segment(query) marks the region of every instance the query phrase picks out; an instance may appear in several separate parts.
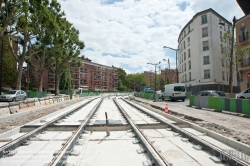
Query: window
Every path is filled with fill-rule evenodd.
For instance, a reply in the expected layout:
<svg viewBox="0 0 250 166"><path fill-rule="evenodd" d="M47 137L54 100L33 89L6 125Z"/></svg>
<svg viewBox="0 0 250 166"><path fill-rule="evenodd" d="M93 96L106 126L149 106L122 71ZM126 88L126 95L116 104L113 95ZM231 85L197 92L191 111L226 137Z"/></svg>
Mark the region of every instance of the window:
<svg viewBox="0 0 250 166"><path fill-rule="evenodd" d="M174 91L178 91L185 92L185 87L183 86L174 86Z"/></svg>
<svg viewBox="0 0 250 166"><path fill-rule="evenodd" d="M182 73L183 71L183 64L182 66Z"/></svg>
<svg viewBox="0 0 250 166"><path fill-rule="evenodd" d="M190 24L188 27L188 32L190 32Z"/></svg>
<svg viewBox="0 0 250 166"><path fill-rule="evenodd" d="M184 50L185 48L185 40L184 42Z"/></svg>
<svg viewBox="0 0 250 166"><path fill-rule="evenodd" d="M205 14L206 15L202 15L201 18L201 24L203 24L207 23L207 15Z"/></svg>
<svg viewBox="0 0 250 166"><path fill-rule="evenodd" d="M191 61L189 61L189 69L191 69Z"/></svg>
<svg viewBox="0 0 250 166"><path fill-rule="evenodd" d="M226 73L227 75L227 82L228 80L228 72Z"/></svg>
<svg viewBox="0 0 250 166"><path fill-rule="evenodd" d="M224 71L222 71L222 80L225 80L224 73Z"/></svg>
<svg viewBox="0 0 250 166"><path fill-rule="evenodd" d="M203 41L203 51L209 50L209 48L208 41Z"/></svg>
<svg viewBox="0 0 250 166"><path fill-rule="evenodd" d="M222 59L222 67L224 67L224 61Z"/></svg>
<svg viewBox="0 0 250 166"><path fill-rule="evenodd" d="M186 74L185 75L185 83L187 81Z"/></svg>
<svg viewBox="0 0 250 166"><path fill-rule="evenodd" d="M188 57L191 57L190 49L188 49Z"/></svg>
<svg viewBox="0 0 250 166"><path fill-rule="evenodd" d="M220 38L222 38L222 32L220 30Z"/></svg>
<svg viewBox="0 0 250 166"><path fill-rule="evenodd" d="M191 72L189 72L189 81L191 81Z"/></svg>
<svg viewBox="0 0 250 166"><path fill-rule="evenodd" d="M207 37L208 35L208 28L206 27L207 28L202 28L202 37Z"/></svg>
<svg viewBox="0 0 250 166"><path fill-rule="evenodd" d="M209 56L205 56L203 57L204 61L204 64L209 64L210 63L209 60Z"/></svg>
<svg viewBox="0 0 250 166"><path fill-rule="evenodd" d="M210 77L210 70L204 70L204 79L209 79Z"/></svg>
<svg viewBox="0 0 250 166"><path fill-rule="evenodd" d="M184 38L186 35L186 31L184 29Z"/></svg>
<svg viewBox="0 0 250 166"><path fill-rule="evenodd" d="M188 39L188 46L190 43L190 37L188 37L187 41Z"/></svg>
<svg viewBox="0 0 250 166"><path fill-rule="evenodd" d="M219 19L219 23L222 23L221 19ZM222 29L222 26L219 27Z"/></svg>
<svg viewBox="0 0 250 166"><path fill-rule="evenodd" d="M182 63L183 61L183 54L182 56Z"/></svg>
<svg viewBox="0 0 250 166"><path fill-rule="evenodd" d="M221 53L223 54L223 45L222 44L220 45L221 49Z"/></svg>
<svg viewBox="0 0 250 166"><path fill-rule="evenodd" d="M240 31L239 42L240 42L244 41L248 39L248 36L247 27L243 27L243 29L242 27Z"/></svg>
<svg viewBox="0 0 250 166"><path fill-rule="evenodd" d="M184 65L184 71L186 71L186 62Z"/></svg>
<svg viewBox="0 0 250 166"><path fill-rule="evenodd" d="M184 62L186 59L186 52L184 52Z"/></svg>

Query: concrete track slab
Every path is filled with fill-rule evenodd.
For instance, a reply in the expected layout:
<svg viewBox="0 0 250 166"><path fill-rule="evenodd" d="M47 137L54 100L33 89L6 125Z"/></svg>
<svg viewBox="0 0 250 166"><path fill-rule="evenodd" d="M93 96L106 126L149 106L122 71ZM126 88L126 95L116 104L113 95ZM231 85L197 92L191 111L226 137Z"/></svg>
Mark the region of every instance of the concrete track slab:
<svg viewBox="0 0 250 166"><path fill-rule="evenodd" d="M106 137L106 132L93 132L90 136L88 141L84 146L83 144L84 150L79 156L70 156L67 161L71 164L89 166L98 166L102 165L115 166L119 165L120 166L135 166L142 165L142 162L149 159L147 154L137 154L137 150L141 148L139 144L134 144L131 142L135 139L129 137L129 133L125 131L121 131L117 132L112 132L110 136ZM79 148L81 146L75 146L75 150Z"/></svg>
<svg viewBox="0 0 250 166"><path fill-rule="evenodd" d="M16 166L20 165L31 166L37 165L35 166L42 166L49 162L48 161L52 160L53 156L53 153L57 150L59 150L62 146L62 141L32 141L30 145L26 146L22 146L16 149L17 153L14 156L10 157L5 157L0 160L0 165Z"/></svg>
<svg viewBox="0 0 250 166"><path fill-rule="evenodd" d="M194 145L188 142L186 142L182 141L182 137L176 136L170 134L171 131L167 131L164 129L159 129L156 131L160 133L158 135L162 134L163 136L162 138L154 135L155 132L152 132L152 130L147 131L149 140L154 143L153 144L153 145L156 149L166 160L174 165L183 166L191 165L193 166L197 165L198 166L202 165L206 166L211 165L215 165L215 163L210 159L211 155L203 151L199 151L193 148ZM217 163L216 165L218 166L223 165L222 163ZM144 132L146 132L145 129Z"/></svg>

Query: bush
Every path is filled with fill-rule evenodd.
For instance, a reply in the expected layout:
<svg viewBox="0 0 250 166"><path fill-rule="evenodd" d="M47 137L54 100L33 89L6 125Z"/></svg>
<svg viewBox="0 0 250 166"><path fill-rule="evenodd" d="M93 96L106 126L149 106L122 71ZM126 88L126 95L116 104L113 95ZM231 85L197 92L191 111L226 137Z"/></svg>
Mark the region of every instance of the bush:
<svg viewBox="0 0 250 166"><path fill-rule="evenodd" d="M33 88L32 91L38 91L38 88Z"/></svg>

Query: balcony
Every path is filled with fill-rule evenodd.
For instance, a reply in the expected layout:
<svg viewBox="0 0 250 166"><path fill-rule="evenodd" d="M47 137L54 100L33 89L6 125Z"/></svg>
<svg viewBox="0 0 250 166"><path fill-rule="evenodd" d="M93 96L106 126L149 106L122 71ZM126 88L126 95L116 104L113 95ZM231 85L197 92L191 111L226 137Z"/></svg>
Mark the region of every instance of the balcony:
<svg viewBox="0 0 250 166"><path fill-rule="evenodd" d="M250 58L244 58L241 63L241 67L243 67L250 66Z"/></svg>
<svg viewBox="0 0 250 166"><path fill-rule="evenodd" d="M95 82L94 85L102 85L102 82Z"/></svg>

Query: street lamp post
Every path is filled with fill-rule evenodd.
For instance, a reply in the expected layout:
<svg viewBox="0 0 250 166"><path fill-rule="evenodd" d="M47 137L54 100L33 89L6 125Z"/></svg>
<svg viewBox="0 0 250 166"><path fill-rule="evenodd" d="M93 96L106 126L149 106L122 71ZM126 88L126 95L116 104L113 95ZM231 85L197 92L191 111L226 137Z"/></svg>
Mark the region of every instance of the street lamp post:
<svg viewBox="0 0 250 166"><path fill-rule="evenodd" d="M2 37L2 42L1 55L1 60L0 73L0 96L2 93L2 79L3 75L2 77L3 72L2 74L3 70L3 64L4 50L4 37Z"/></svg>
<svg viewBox="0 0 250 166"><path fill-rule="evenodd" d="M156 101L156 67L158 64L159 63L152 64L154 63L148 63L146 64L150 64L155 66L155 88L154 97L154 101Z"/></svg>
<svg viewBox="0 0 250 166"><path fill-rule="evenodd" d="M171 79L170 66L170 62L168 57L168 61L169 73L169 81L171 84ZM166 61L166 59L162 59L165 61Z"/></svg>
<svg viewBox="0 0 250 166"><path fill-rule="evenodd" d="M232 29L232 39L231 43L230 58L229 73L229 93L233 93L232 92L233 87L232 89L232 84L233 70L232 72L233 64L233 55L234 39L234 32L235 24L237 20L236 21L235 15L233 19L232 22L233 20ZM219 23L219 25L226 26L225 23Z"/></svg>
<svg viewBox="0 0 250 166"><path fill-rule="evenodd" d="M162 47L165 48L166 48L176 51L176 71L177 83L179 82L178 73L177 60L177 53L179 49L174 49L170 47L164 46Z"/></svg>

